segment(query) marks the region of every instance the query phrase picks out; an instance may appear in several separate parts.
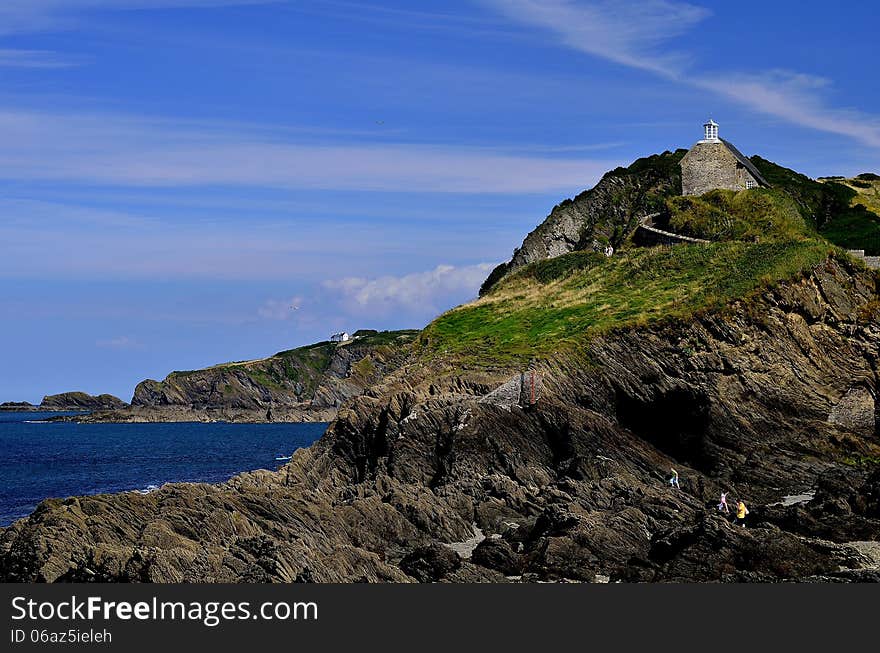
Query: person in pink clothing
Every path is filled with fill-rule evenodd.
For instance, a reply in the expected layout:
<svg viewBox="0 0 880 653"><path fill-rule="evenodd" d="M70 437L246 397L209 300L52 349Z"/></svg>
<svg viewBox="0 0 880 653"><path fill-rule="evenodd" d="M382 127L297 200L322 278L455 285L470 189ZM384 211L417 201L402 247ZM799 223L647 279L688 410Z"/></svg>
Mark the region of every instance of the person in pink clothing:
<svg viewBox="0 0 880 653"><path fill-rule="evenodd" d="M727 501L727 496L728 492L721 492L720 502L718 505L718 510L723 512L729 515L730 511Z"/></svg>

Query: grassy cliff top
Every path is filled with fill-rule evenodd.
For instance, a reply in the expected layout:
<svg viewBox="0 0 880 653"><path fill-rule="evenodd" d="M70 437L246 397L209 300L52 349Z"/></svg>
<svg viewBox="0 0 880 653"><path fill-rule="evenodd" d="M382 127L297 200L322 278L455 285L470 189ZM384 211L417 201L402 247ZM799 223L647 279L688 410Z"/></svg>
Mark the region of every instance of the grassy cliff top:
<svg viewBox="0 0 880 653"><path fill-rule="evenodd" d="M610 260L591 251L579 251L538 261L515 270L502 269L484 284L481 299L442 314L424 330L419 342L424 355L452 356L452 360L474 365L511 366L586 343L593 336L615 329L687 318L701 311L719 309L774 284L802 275L832 255L842 255L838 247L857 248L880 253L880 217L868 209L880 186L880 177L866 174L852 180L817 181L759 157L751 158L773 188L739 191L713 191L701 197L682 197L676 193L637 200L644 214L661 200L671 230L713 242L706 244L682 245L670 248L635 248L625 241ZM672 178L684 151L640 159L629 168L612 171L605 177L650 172L652 177Z"/></svg>
<svg viewBox="0 0 880 653"><path fill-rule="evenodd" d="M668 248L632 248L610 258L590 252L575 252L529 265L499 283L491 292L478 300L445 313L425 328L420 342L425 353L451 355L465 364L505 366L525 363L532 357L539 357L585 343L592 336L615 329L689 317L699 311L717 309L779 281L796 277L822 262L836 249L820 239L803 239L772 242L725 241L701 245L685 245Z"/></svg>
<svg viewBox="0 0 880 653"><path fill-rule="evenodd" d="M880 216L880 175L872 173L864 173L852 178L836 177L830 177L820 178L819 181L828 184L838 184L846 187L853 192L850 198L850 205L854 208L860 206Z"/></svg>
<svg viewBox="0 0 880 653"><path fill-rule="evenodd" d="M878 176L868 172L853 179L832 177L815 180L756 156L750 159L774 188L783 191L795 200L805 220L817 229L822 236L838 246L849 249L865 249L867 254L880 254L880 208L873 200L877 198Z"/></svg>

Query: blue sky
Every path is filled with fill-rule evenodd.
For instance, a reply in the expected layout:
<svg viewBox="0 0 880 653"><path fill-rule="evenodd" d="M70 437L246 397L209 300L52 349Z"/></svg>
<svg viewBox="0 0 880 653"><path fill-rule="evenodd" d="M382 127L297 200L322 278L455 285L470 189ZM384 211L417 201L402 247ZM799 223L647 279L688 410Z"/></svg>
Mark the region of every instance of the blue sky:
<svg viewBox="0 0 880 653"><path fill-rule="evenodd" d="M45 394L75 389L129 397L138 380L225 361L254 358L325 338L336 329L421 327L440 311L472 298L491 266L505 259L554 204L594 184L604 171L654 152L692 145L710 114L738 147L814 176L880 171L880 91L874 69L880 8L875 3L761 2L688 3L662 0L452 0L441 2L198 0L3 0L0 14L0 400L38 400Z"/></svg>

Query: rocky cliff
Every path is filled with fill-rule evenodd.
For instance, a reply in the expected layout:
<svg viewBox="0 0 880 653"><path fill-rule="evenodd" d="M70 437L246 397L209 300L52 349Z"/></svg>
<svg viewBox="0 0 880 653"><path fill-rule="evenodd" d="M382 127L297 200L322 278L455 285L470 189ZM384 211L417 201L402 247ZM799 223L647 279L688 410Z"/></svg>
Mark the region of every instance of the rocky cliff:
<svg viewBox="0 0 880 653"><path fill-rule="evenodd" d="M67 392L54 395L48 395L44 397L38 409L48 411L82 411L87 410L92 411L124 409L128 404L113 395L105 394L93 396L83 392Z"/></svg>
<svg viewBox="0 0 880 653"><path fill-rule="evenodd" d="M481 294L485 293L503 276L532 262L554 257L574 251L601 247L610 244L617 249L637 226L640 217L662 210L665 198L681 194L681 177L680 162L687 150L681 149L640 159L627 168L618 168L605 174L596 186L558 204L538 227L526 236L521 246L515 250L511 260L497 267L483 285Z"/></svg>
<svg viewBox="0 0 880 653"><path fill-rule="evenodd" d="M38 409L38 407L26 401L9 401L7 402L0 403L0 411L34 411Z"/></svg>
<svg viewBox="0 0 880 653"><path fill-rule="evenodd" d="M134 493L44 501L33 515L0 532L0 579L8 581L108 580L161 581L509 581L513 580L672 581L878 580L880 525L880 447L876 414L880 304L877 276L834 254L799 273L760 286L719 307L646 323L626 319L610 330L595 331L534 363L542 388L534 406L491 390L518 376L516 367L476 365L458 356L444 356L425 336L403 365L365 393L345 403L326 436L278 471L244 474L220 485L172 484L146 495ZM722 490L744 499L751 511L744 529L715 508ZM681 489L670 488L666 480L673 466L681 475ZM559 282L530 280L544 287Z"/></svg>

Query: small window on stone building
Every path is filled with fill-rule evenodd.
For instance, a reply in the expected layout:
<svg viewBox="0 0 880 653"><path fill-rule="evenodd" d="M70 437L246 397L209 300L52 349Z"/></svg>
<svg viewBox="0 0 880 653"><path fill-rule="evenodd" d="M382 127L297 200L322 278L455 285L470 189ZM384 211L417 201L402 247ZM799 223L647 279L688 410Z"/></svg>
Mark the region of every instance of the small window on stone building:
<svg viewBox="0 0 880 653"><path fill-rule="evenodd" d="M756 182L752 179L747 179L746 184L746 188L749 189L753 189L757 187L757 186Z"/></svg>

